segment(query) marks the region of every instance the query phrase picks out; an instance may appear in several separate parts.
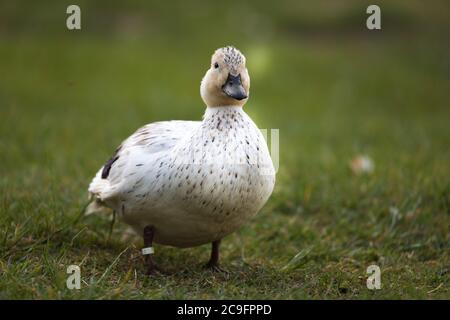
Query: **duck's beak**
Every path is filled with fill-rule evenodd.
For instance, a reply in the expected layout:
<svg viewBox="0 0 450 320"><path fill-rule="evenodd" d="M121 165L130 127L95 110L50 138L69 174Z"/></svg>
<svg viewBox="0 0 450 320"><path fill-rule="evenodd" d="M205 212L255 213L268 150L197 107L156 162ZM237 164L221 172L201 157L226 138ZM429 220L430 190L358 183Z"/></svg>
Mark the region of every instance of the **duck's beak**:
<svg viewBox="0 0 450 320"><path fill-rule="evenodd" d="M244 88L242 84L240 75L234 76L230 74L229 74L226 82L222 87L223 92L230 97L235 99L238 100L242 100L247 98L248 97Z"/></svg>

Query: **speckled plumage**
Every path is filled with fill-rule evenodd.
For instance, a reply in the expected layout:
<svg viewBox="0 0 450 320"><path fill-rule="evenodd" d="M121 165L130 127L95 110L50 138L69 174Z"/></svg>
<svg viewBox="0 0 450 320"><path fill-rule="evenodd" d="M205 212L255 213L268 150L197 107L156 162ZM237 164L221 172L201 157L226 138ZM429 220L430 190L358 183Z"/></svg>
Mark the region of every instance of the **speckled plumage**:
<svg viewBox="0 0 450 320"><path fill-rule="evenodd" d="M238 67L244 63L245 63L244 59L245 59L241 52L235 48L230 46L221 49L221 51L224 57L224 59L223 57L224 63L228 65L232 74L236 74L237 72Z"/></svg>
<svg viewBox="0 0 450 320"><path fill-rule="evenodd" d="M141 235L145 226L152 225L155 229L154 242L180 247L189 247L218 240L242 226L262 208L272 192L275 181L275 173L265 140L259 129L240 106L207 107L202 121L169 121L152 123L141 128L121 144L109 162L108 175L104 176L105 168L101 168L89 186L89 193L104 205L115 210L121 219Z"/></svg>

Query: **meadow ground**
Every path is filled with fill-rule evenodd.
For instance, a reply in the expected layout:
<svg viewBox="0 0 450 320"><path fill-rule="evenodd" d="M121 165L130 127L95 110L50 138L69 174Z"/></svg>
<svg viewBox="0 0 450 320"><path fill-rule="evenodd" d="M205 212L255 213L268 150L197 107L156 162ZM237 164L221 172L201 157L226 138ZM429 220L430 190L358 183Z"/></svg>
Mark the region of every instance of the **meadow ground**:
<svg viewBox="0 0 450 320"><path fill-rule="evenodd" d="M388 8L382 32L374 33L364 30L365 8L356 3L331 13L314 6L255 4L240 7L252 14L240 24L243 13L220 7L220 16L214 16L215 8L200 6L193 11L152 6L137 1L126 7L94 7L80 0L86 20L80 33L64 30L65 9L48 4L38 8L2 4L0 38L0 298L50 299L177 299L228 299L232 298L293 299L449 299L450 153L450 66L448 36L448 4L439 1L425 11L416 1ZM117 223L109 240L110 215L93 215L76 220L87 200L87 187L94 174L121 141L144 123L173 119L201 119L204 107L199 95L199 84L214 48L233 43L246 54L252 82L251 97L245 109L260 127L280 129L280 166L273 196L252 223L223 240L221 261L228 273L215 273L201 269L209 255L210 245L184 250L156 245L158 264L174 273L163 277L146 278L140 253L141 239L124 240L125 225ZM355 175L349 168L349 161L359 153L371 156L376 166L371 174ZM81 266L82 286L80 290L66 289L66 267L73 264ZM380 265L382 289L373 291L366 288L366 268L372 264Z"/></svg>

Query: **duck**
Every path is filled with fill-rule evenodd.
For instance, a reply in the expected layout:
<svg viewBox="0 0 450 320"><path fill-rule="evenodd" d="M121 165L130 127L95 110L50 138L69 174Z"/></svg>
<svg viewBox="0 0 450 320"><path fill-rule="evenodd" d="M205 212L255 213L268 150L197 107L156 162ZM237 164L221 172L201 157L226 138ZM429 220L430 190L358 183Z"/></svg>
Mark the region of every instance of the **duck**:
<svg viewBox="0 0 450 320"><path fill-rule="evenodd" d="M222 270L219 264L219 248L222 239L248 223L264 206L272 193L275 183L275 169L263 134L243 108L249 98L250 80L245 57L236 47L228 46L216 50L212 56L210 65L201 81L200 95L206 106L202 121L185 121L177 120L154 122L143 126L120 144L113 154L98 171L89 186L88 191L91 201L88 211L110 208L117 214L118 218L143 237L144 246L142 250L146 266L146 274L150 275L162 272L154 260L154 243L181 248L186 248L212 243L211 255L206 267L215 270Z"/></svg>

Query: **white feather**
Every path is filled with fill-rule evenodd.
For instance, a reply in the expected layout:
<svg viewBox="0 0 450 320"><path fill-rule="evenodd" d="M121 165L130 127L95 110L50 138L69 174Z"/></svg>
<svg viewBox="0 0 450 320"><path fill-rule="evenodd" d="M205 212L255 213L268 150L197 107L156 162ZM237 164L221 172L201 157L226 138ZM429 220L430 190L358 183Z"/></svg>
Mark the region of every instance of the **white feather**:
<svg viewBox="0 0 450 320"><path fill-rule="evenodd" d="M245 223L258 212L268 199L273 189L275 181L275 173L265 140L260 131L247 114L239 107L207 107L203 121L179 121L157 122L144 126L122 143L106 179L102 178L103 168L98 172L89 187L90 194L107 206L115 210L123 221L129 224L140 234L145 226L152 225L156 228L154 242L181 247L194 246L217 240L234 231Z"/></svg>

